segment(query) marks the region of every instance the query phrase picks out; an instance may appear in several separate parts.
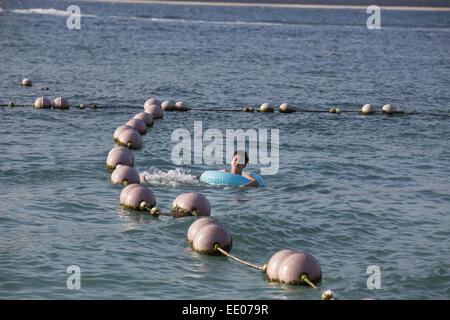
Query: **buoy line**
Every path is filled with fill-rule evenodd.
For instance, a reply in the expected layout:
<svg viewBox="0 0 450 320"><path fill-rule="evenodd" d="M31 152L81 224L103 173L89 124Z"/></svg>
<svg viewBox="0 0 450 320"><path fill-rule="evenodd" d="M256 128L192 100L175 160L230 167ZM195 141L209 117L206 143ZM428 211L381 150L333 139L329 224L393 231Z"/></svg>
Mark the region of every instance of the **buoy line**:
<svg viewBox="0 0 450 320"><path fill-rule="evenodd" d="M391 115L417 115L441 117L450 117L450 114L429 113L413 111L414 112L403 111L402 109L388 112L383 110L379 113L375 111L353 110L342 110L338 108L331 108L327 110L317 109L305 109L301 108L297 109L284 109L280 107L279 113L333 113L337 114L346 113L357 113L363 115L372 115L376 114ZM185 112L189 111L200 112L235 112L258 113L275 113L274 109L267 108L263 109L259 109L251 107L245 107L242 109L220 109L198 108L193 108L184 106L180 107L175 107L169 110L165 109L162 110L166 112ZM18 107L33 107L37 109L45 108L62 109L69 109L68 104L63 107L51 105L46 105L42 106L34 104L17 104L10 102L7 104L0 104L0 107L7 107L11 108ZM89 109L116 109L122 107L117 105L101 105L90 103L86 104L82 104L70 106L70 108L74 108L82 110ZM127 106L127 108L132 108L141 109L141 106ZM146 108L151 108L155 106L150 105ZM41 97L37 99L44 98L45 97Z"/></svg>

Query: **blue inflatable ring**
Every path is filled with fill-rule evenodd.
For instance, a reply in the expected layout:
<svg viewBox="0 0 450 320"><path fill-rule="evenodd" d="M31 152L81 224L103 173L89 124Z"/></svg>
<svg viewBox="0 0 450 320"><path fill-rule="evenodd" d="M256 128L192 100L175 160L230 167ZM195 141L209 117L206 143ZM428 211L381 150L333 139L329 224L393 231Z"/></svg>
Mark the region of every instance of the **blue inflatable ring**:
<svg viewBox="0 0 450 320"><path fill-rule="evenodd" d="M221 171L211 170L203 172L199 179L202 182L218 185L239 186L250 182L250 180L244 176L235 174L229 172ZM247 174L251 175L254 179L258 181L258 187L262 187L264 184L264 180L258 175L254 173L248 172L243 171L242 174Z"/></svg>

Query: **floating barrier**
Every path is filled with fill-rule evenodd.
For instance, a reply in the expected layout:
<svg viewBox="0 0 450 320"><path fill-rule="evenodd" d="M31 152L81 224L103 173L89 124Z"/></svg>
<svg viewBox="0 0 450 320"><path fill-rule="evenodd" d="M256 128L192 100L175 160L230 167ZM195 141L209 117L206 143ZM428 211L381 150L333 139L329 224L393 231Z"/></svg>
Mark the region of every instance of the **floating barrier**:
<svg viewBox="0 0 450 320"><path fill-rule="evenodd" d="M127 125L133 128L141 134L146 134L147 130L147 126L145 122L144 121L139 119L134 118L130 120L124 125Z"/></svg>
<svg viewBox="0 0 450 320"><path fill-rule="evenodd" d="M33 104L34 108L38 109L43 108L51 108L52 104L50 100L45 97L42 96L42 97L37 98Z"/></svg>
<svg viewBox="0 0 450 320"><path fill-rule="evenodd" d="M21 86L32 86L32 81L30 79L26 78L24 78L21 83Z"/></svg>
<svg viewBox="0 0 450 320"><path fill-rule="evenodd" d="M259 270L266 274L270 281L278 281L289 284L298 285L306 284L320 291L322 300L337 300L337 296L333 291L329 290L323 292L314 283L322 281L322 272L319 264L315 258L309 254L289 249L280 250L271 257L268 263L263 266L259 266L245 261L238 258L229 253L232 246L232 239L231 235L225 227L216 219L207 217L198 219L192 223L187 232L187 241L192 244L194 250L202 253L214 255L222 254L238 262Z"/></svg>
<svg viewBox="0 0 450 320"><path fill-rule="evenodd" d="M134 118L134 119L138 119L143 120L147 127L149 127L153 126L153 118L149 113L143 112L139 112L141 113L136 114Z"/></svg>
<svg viewBox="0 0 450 320"><path fill-rule="evenodd" d="M196 108L189 108L184 105L180 104L180 106L176 105L173 111L177 111L181 112L186 111L214 112L261 112L260 109L256 109L252 107L245 107L242 109L218 109ZM356 110L342 110L337 108L333 108L325 110L319 110L301 109L293 108L291 111L287 112L280 111L280 113L332 113L340 114L341 113L353 113L364 114L362 109ZM394 113L390 114L417 115L429 116L444 117L450 117L450 114L441 114L421 112L407 112L400 109L396 109ZM103 106L95 104L82 104L78 105L72 106L71 107L84 110L86 106L90 105L90 109L96 110L94 109L116 108L118 106L110 105L103 105ZM11 101L6 104L0 104L0 107L34 107L34 104L16 104ZM141 108L140 106L136 106L136 108ZM383 112L382 113L388 114L390 113ZM154 119L157 117L153 117Z"/></svg>
<svg viewBox="0 0 450 320"><path fill-rule="evenodd" d="M62 97L57 97L59 98L55 98L53 102L53 108L56 109L69 109L70 106L68 100Z"/></svg>
<svg viewBox="0 0 450 320"><path fill-rule="evenodd" d="M171 213L174 218L184 217L189 216L210 216L211 208L208 199L203 195L199 193L195 192L189 193L184 193L176 197L172 204L171 209Z"/></svg>
<svg viewBox="0 0 450 320"><path fill-rule="evenodd" d="M111 183L116 184L121 184L125 185L130 184L138 184L140 183L140 179L138 171L134 168L130 166L118 164L114 170L111 175Z"/></svg>
<svg viewBox="0 0 450 320"><path fill-rule="evenodd" d="M120 145L126 146L132 149L138 149L142 148L142 137L134 128L130 127L131 128L125 128L118 134L116 142Z"/></svg>
<svg viewBox="0 0 450 320"><path fill-rule="evenodd" d="M126 165L132 167L134 163L134 157L132 152L127 147L121 146L117 146L110 150L108 154L106 163L106 167L109 169L115 169L119 164Z"/></svg>
<svg viewBox="0 0 450 320"><path fill-rule="evenodd" d="M223 185L237 187L249 183L250 181L249 179L243 176L224 171L212 170L207 171L203 172L199 179L199 181L206 183L217 185ZM243 171L242 174L248 174L258 181L258 187L264 186L264 181L262 177L254 173Z"/></svg>

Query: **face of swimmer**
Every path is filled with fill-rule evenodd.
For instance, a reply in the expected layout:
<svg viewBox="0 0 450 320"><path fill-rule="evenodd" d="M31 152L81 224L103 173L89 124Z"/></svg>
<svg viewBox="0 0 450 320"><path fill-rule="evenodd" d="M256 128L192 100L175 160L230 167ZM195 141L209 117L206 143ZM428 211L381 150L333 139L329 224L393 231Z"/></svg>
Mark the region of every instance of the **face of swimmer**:
<svg viewBox="0 0 450 320"><path fill-rule="evenodd" d="M246 153L238 151L236 151L231 162L231 172L240 174L245 167L246 167L246 163L248 162L248 157Z"/></svg>

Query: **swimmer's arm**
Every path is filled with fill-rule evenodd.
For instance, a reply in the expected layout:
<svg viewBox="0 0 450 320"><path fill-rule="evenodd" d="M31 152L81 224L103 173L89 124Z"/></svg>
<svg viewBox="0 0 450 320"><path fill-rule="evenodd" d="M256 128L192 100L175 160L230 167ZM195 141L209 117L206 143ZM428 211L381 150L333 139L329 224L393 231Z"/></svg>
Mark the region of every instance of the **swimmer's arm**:
<svg viewBox="0 0 450 320"><path fill-rule="evenodd" d="M248 174L244 174L243 176L248 179L250 180L250 182L242 185L239 186L241 187L258 187L259 184L257 180L252 177L252 176Z"/></svg>
<svg viewBox="0 0 450 320"><path fill-rule="evenodd" d="M224 169L219 169L221 170L217 170L219 171L226 172L230 172L228 170Z"/></svg>

